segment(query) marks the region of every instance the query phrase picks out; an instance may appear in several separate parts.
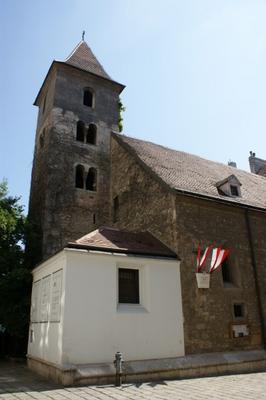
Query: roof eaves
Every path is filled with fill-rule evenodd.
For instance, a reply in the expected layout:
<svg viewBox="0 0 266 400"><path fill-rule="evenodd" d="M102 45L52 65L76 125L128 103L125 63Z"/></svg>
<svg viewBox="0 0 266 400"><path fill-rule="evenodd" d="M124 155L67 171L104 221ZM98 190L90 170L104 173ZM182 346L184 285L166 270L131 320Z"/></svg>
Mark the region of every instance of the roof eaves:
<svg viewBox="0 0 266 400"><path fill-rule="evenodd" d="M53 60L45 77L40 89L39 90L34 102L33 105L38 106L38 103L39 97L45 85L49 75L54 66L55 66L56 62L57 61Z"/></svg>
<svg viewBox="0 0 266 400"><path fill-rule="evenodd" d="M174 188L175 192L182 194L186 196L203 199L215 202L222 203L225 205L229 206L233 206L248 209L246 208L262 212L266 212L266 208L254 206L253 205L244 203L231 201L232 198L229 196L225 199L220 198L213 196L203 194L199 193L186 191L182 189Z"/></svg>
<svg viewBox="0 0 266 400"><path fill-rule="evenodd" d="M165 181L144 162L138 155L134 148L133 148L127 143L122 140L122 135L118 133L114 131L112 133L112 137L128 151L132 155L142 168L150 174L154 178L160 183L164 185L165 188L172 192L181 194L187 196L204 199L210 201L222 203L229 206L234 206L244 208L248 208L262 212L266 212L266 208L259 207L244 203L236 202L228 200L232 198L230 196L229 199L223 199L208 195L198 193L194 192L188 191L174 187L170 185Z"/></svg>
<svg viewBox="0 0 266 400"><path fill-rule="evenodd" d="M121 93L126 86L118 82L111 79L109 79L100 75L96 74L92 72L86 71L86 70L67 63L65 62L54 60L53 61L45 77L42 85L39 91L33 104L34 105L38 106L38 103L39 97L44 87L48 77L53 67L57 65L57 64L62 65L79 70L97 77L110 82L116 85L120 88L120 92L118 93Z"/></svg>
<svg viewBox="0 0 266 400"><path fill-rule="evenodd" d="M120 94L122 91L126 86L110 78L105 77L99 74L94 73L78 67L74 65L61 61L55 61L57 64L64 65L68 67L76 69L80 71L82 71L88 74L90 74L97 77L102 79L106 81L108 81L116 85L121 88Z"/></svg>
<svg viewBox="0 0 266 400"><path fill-rule="evenodd" d="M90 251L88 250L99 251L109 253L126 254L131 255L129 254L136 256L151 257L158 258L156 257L163 258L167 258L180 260L180 259L177 254L174 253L169 250L169 255L167 255L163 253L158 252L158 253L139 251L135 250L119 249L104 247L95 246L83 244L81 244L73 242L69 242L65 247L69 248L84 249Z"/></svg>

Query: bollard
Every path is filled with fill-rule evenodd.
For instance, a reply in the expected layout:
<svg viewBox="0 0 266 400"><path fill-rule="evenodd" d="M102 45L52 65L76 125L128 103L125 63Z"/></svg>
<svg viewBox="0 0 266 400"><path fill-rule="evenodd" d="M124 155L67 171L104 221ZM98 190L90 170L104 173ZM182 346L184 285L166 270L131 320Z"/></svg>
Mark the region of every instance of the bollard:
<svg viewBox="0 0 266 400"><path fill-rule="evenodd" d="M119 352L118 351L115 355L114 366L115 364L116 372L116 379L115 386L122 386L122 362L123 364L122 354Z"/></svg>

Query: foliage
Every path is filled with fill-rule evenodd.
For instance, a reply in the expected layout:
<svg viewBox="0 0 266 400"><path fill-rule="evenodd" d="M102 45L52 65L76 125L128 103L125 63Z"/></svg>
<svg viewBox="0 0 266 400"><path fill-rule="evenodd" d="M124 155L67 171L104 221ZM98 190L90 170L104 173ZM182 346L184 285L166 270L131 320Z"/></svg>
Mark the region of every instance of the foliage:
<svg viewBox="0 0 266 400"><path fill-rule="evenodd" d="M29 269L25 267L24 253L26 226L26 221L23 215L23 207L18 203L20 198L8 196L7 184L4 180L0 185L0 294L1 298L0 305L0 325L1 331L4 331L11 337L20 339L26 337L29 315L31 275Z"/></svg>
<svg viewBox="0 0 266 400"><path fill-rule="evenodd" d="M120 98L119 99L118 103L119 115L118 124L119 132L122 132L123 128L123 119L122 114L126 109L126 108L123 104Z"/></svg>

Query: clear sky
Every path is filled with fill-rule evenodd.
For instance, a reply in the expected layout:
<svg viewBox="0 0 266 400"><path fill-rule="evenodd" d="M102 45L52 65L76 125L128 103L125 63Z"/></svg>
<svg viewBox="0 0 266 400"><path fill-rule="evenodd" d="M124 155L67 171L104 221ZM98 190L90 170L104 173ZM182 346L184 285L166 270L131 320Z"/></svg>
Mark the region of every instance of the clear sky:
<svg viewBox="0 0 266 400"><path fill-rule="evenodd" d="M225 163L230 159L237 162L239 168L248 170L249 151L253 150L258 157L266 158L265 112L266 102L266 0L250 0L44 0L0 0L0 39L1 43L0 106L1 127L0 162L0 180L4 177L8 179L11 194L22 196L21 202L27 206L29 193L37 110L32 104L53 59L64 60L80 40L82 29L86 31L85 39L97 57L111 77L127 86L121 97L126 109L124 116L124 133L141 139L148 140L173 148L196 154L209 159Z"/></svg>

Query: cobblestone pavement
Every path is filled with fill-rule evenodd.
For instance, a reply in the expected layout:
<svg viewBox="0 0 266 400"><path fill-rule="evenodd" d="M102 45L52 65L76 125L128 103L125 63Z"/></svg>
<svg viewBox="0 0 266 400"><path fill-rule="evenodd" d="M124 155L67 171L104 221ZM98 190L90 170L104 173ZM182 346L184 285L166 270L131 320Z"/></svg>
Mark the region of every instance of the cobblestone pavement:
<svg viewBox="0 0 266 400"><path fill-rule="evenodd" d="M266 400L266 372L241 375L237 375L203 378L169 381L155 382L139 384L125 384L122 389L109 386L93 386L71 387L65 388L43 379L29 371L24 364L4 363L0 363L0 399L9 400L115 400L206 400Z"/></svg>

